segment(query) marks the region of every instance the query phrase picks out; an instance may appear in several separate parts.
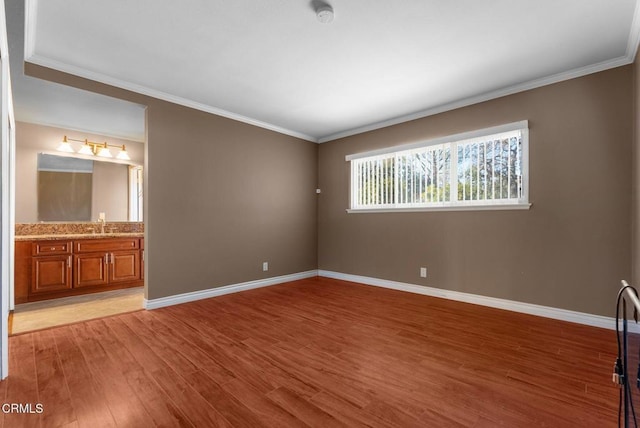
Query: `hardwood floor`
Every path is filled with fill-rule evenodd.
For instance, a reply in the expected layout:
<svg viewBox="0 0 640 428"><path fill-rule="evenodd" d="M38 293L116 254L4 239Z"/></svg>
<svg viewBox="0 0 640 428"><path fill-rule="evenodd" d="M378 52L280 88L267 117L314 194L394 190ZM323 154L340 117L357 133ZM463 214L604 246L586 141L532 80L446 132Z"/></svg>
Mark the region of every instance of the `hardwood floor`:
<svg viewBox="0 0 640 428"><path fill-rule="evenodd" d="M616 348L615 332L456 302L322 278L314 278L151 311L141 311L10 337L10 378L0 383L4 403L41 403L45 410L40 414L3 414L3 427L148 427L152 426L239 427L342 427L346 426L397 427L616 427L618 390L610 381Z"/></svg>

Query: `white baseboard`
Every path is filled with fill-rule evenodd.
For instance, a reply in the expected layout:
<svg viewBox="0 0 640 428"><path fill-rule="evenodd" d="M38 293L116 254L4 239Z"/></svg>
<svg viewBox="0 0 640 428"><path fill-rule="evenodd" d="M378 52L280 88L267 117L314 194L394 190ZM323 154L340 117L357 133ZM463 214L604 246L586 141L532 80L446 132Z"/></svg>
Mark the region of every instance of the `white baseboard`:
<svg viewBox="0 0 640 428"><path fill-rule="evenodd" d="M146 309L153 309L190 302L242 291L293 281L317 276L317 269L309 271L252 281L203 290L148 300L144 298L143 307Z"/></svg>
<svg viewBox="0 0 640 428"><path fill-rule="evenodd" d="M323 270L318 270L318 276L337 279L413 293L442 298L485 306L549 318L581 324L608 329L615 329L616 322L614 318L550 307L466 293L388 280ZM632 322L627 324L630 332L640 333L640 326ZM611 302L615 301L613 294Z"/></svg>
<svg viewBox="0 0 640 428"><path fill-rule="evenodd" d="M144 299L143 305L145 309L154 309L243 291L318 276L337 279L407 292L452 300L522 313L608 329L615 329L615 318L557 308L485 296L406 283L363 276L323 270L311 270L309 271L235 284L225 286L149 300ZM640 333L640 325L630 322L628 326L630 332Z"/></svg>

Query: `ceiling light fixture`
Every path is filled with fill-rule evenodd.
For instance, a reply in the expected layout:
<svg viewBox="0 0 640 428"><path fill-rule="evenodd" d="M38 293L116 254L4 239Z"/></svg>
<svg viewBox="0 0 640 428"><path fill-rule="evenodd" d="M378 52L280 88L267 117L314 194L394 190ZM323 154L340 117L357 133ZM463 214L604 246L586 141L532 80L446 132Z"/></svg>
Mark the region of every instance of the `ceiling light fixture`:
<svg viewBox="0 0 640 428"><path fill-rule="evenodd" d="M316 15L318 20L322 23L327 24L332 22L334 18L334 13L333 9L330 5L326 4L323 4L316 9Z"/></svg>
<svg viewBox="0 0 640 428"><path fill-rule="evenodd" d="M109 158L114 157L108 147L116 147L120 149L119 153L117 154L116 158L122 160L131 160L126 150L125 145L111 145L105 142L101 143L92 142L87 140L78 140L69 138L65 136L56 150L69 153L75 153L75 151L72 147L69 141L79 142L83 143L78 152L79 154Z"/></svg>

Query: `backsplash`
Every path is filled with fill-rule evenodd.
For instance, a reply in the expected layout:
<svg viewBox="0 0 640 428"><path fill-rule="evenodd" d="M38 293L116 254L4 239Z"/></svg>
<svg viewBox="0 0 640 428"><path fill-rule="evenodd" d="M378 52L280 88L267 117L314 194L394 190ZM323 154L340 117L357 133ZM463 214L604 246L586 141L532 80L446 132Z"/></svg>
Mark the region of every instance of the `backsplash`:
<svg viewBox="0 0 640 428"><path fill-rule="evenodd" d="M54 235L77 234L83 234L100 233L101 227L100 223L96 222L76 222L72 223L17 223L15 226L15 236L36 235ZM144 223L138 222L106 222L104 228L105 232L114 233L144 233Z"/></svg>

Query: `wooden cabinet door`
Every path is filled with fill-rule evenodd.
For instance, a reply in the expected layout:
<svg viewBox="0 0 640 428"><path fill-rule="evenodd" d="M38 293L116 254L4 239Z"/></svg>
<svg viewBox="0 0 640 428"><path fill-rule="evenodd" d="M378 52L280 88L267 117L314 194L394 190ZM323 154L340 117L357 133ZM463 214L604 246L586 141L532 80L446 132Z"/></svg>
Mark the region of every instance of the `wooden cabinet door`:
<svg viewBox="0 0 640 428"><path fill-rule="evenodd" d="M31 254L31 242L27 241L15 241L15 249L14 282L14 288L15 304L27 303L28 297L31 286L33 272L32 271L33 262Z"/></svg>
<svg viewBox="0 0 640 428"><path fill-rule="evenodd" d="M39 293L63 290L71 289L72 284L71 277L71 255L59 255L57 256L35 257L32 263L32 270L31 293Z"/></svg>
<svg viewBox="0 0 640 428"><path fill-rule="evenodd" d="M141 262L140 273L140 279L144 280L144 271L145 255L145 251L146 250L142 249L140 251Z"/></svg>
<svg viewBox="0 0 640 428"><path fill-rule="evenodd" d="M74 287L80 288L81 287L101 285L105 285L109 282L107 261L108 255L107 253L90 253L86 254L82 254L74 255Z"/></svg>
<svg viewBox="0 0 640 428"><path fill-rule="evenodd" d="M110 254L110 283L137 281L135 280L140 280L140 252L137 250L123 251L115 251Z"/></svg>
<svg viewBox="0 0 640 428"><path fill-rule="evenodd" d="M140 238L140 249L141 247L140 253L141 261L140 276L141 280L144 280L144 273L145 259L145 255L144 238Z"/></svg>

